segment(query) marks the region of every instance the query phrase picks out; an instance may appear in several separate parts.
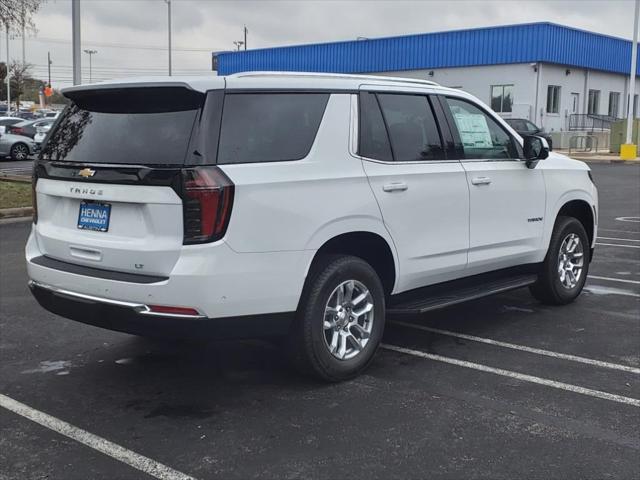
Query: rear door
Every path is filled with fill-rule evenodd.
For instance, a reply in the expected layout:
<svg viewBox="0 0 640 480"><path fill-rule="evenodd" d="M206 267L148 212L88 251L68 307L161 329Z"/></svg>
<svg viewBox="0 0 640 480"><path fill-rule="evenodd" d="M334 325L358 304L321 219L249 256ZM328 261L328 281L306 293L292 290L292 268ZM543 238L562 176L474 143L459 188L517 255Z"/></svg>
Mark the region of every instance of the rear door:
<svg viewBox="0 0 640 480"><path fill-rule="evenodd" d="M423 92L370 91L366 89L360 92L359 137L359 152L373 192L381 210L384 222L394 241L400 261L400 274L397 291L403 291L461 276L466 266L469 235L469 194L464 170L456 156L449 153L448 130L444 131L439 128L432 99Z"/></svg>
<svg viewBox="0 0 640 480"><path fill-rule="evenodd" d="M484 108L468 99L455 97L441 97L450 124L463 145L464 155L462 162L465 171L470 193L470 227L469 268L473 273L498 269L535 261L542 241L546 195L542 169L529 169L521 157L521 149L515 138Z"/></svg>
<svg viewBox="0 0 640 480"><path fill-rule="evenodd" d="M67 108L46 142L36 166L37 218L35 233L39 247L45 256L64 261L103 269L145 274L168 275L177 261L183 242L183 205L179 195L181 170L184 164L194 124L198 118L204 95L185 88L164 87L160 88L129 88L93 91L81 91L71 96L73 101Z"/></svg>

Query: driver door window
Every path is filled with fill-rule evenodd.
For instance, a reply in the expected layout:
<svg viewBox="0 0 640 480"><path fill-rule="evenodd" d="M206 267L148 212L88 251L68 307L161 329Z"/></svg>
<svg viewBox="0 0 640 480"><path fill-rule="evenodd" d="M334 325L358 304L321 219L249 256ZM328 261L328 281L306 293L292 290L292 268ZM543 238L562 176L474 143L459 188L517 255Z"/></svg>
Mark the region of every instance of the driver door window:
<svg viewBox="0 0 640 480"><path fill-rule="evenodd" d="M520 158L511 136L492 118L479 108L467 101L456 98L447 97L447 102L461 139L466 159L506 160Z"/></svg>

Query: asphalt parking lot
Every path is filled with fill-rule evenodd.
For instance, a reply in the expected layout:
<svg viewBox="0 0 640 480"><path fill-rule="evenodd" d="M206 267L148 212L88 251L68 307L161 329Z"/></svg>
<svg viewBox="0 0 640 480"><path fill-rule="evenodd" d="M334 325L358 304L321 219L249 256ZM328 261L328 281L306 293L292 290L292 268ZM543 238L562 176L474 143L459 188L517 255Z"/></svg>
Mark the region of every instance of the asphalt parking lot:
<svg viewBox="0 0 640 480"><path fill-rule="evenodd" d="M22 222L0 224L0 479L275 478L531 478L640 479L640 212L640 165L592 165L601 203L598 245L585 292L573 305L555 308L540 305L523 289L389 325L382 348L370 369L356 380L334 385L321 384L293 373L275 343L257 340L203 344L152 341L68 321L41 310L28 291L22 250L31 224Z"/></svg>

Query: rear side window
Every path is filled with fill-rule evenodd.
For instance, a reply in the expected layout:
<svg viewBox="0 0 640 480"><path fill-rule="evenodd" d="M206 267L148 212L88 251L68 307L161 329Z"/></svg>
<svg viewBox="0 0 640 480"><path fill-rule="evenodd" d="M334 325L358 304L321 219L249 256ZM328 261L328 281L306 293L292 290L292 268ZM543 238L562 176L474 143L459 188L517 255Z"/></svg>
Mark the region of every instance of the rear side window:
<svg viewBox="0 0 640 480"><path fill-rule="evenodd" d="M204 94L180 87L157 87L153 88L133 88L71 92L71 104L66 108L43 148L41 158L45 160L90 163L150 165L180 165L184 164L193 126L204 100Z"/></svg>
<svg viewBox="0 0 640 480"><path fill-rule="evenodd" d="M217 161L218 164L229 164L299 160L307 156L313 144L329 98L329 93L227 93L224 102Z"/></svg>
<svg viewBox="0 0 640 480"><path fill-rule="evenodd" d="M359 130L359 154L364 157L391 162L393 158L390 144L383 118L375 94L371 93L361 93L359 97L360 108L359 117L360 121Z"/></svg>
<svg viewBox="0 0 640 480"><path fill-rule="evenodd" d="M414 161L446 159L436 121L427 97L423 95L378 94L379 100L391 141L392 148L395 161Z"/></svg>

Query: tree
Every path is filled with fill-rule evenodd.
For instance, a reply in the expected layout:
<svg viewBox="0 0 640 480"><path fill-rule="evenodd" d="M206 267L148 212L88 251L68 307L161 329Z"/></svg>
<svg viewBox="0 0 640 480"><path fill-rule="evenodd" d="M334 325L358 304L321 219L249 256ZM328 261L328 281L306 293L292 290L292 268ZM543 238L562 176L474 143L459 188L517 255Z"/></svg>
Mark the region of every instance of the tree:
<svg viewBox="0 0 640 480"><path fill-rule="evenodd" d="M16 106L19 110L20 104L20 98L25 92L29 80L31 80L30 71L33 65L26 63L24 63L13 60L9 66L9 73L10 77L12 101L16 101Z"/></svg>
<svg viewBox="0 0 640 480"><path fill-rule="evenodd" d="M0 0L0 23L2 23L4 28L9 27L9 29L20 29L24 28L30 30L35 30L35 25L33 22L33 17L37 12L46 0Z"/></svg>

